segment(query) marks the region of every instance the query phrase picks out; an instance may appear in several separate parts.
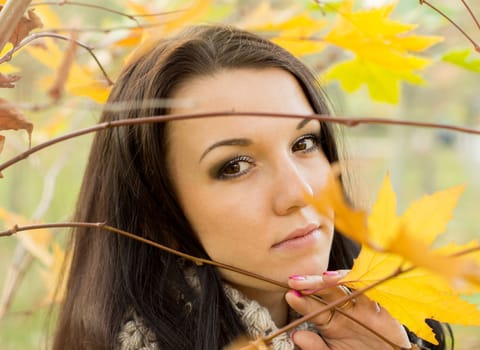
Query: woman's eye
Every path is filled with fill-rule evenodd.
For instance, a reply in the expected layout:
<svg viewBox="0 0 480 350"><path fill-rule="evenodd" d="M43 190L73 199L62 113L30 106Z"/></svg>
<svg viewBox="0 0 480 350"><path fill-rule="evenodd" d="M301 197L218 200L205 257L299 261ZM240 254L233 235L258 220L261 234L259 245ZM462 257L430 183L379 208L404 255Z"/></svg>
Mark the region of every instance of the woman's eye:
<svg viewBox="0 0 480 350"><path fill-rule="evenodd" d="M296 140L292 147L292 151L295 152L303 152L305 153L313 151L318 149L319 145L319 141L317 136L315 135L305 135Z"/></svg>
<svg viewBox="0 0 480 350"><path fill-rule="evenodd" d="M217 178L221 179L225 179L237 177L242 175L248 172L250 168L254 166L253 162L250 158L246 157L238 157L231 160L226 163L219 169Z"/></svg>

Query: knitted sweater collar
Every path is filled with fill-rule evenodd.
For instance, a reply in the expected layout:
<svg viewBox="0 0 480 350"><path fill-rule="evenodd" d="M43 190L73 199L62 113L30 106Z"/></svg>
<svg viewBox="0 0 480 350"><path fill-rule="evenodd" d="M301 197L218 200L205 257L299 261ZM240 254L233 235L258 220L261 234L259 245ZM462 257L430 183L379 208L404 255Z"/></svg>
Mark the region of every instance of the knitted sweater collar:
<svg viewBox="0 0 480 350"><path fill-rule="evenodd" d="M240 317L246 328L249 336L253 339L270 335L278 330L278 328L272 319L268 309L262 306L254 300L250 300L238 290L228 284L224 284L224 290L234 309ZM155 335L144 324L141 318L133 311L124 323L117 337L118 345L118 349L123 350L156 350L161 349L155 339ZM271 346L273 350L292 350L296 349L288 333L283 333L273 339ZM296 330L315 330L314 324L306 323L297 327ZM291 309L289 316L291 320L300 316Z"/></svg>

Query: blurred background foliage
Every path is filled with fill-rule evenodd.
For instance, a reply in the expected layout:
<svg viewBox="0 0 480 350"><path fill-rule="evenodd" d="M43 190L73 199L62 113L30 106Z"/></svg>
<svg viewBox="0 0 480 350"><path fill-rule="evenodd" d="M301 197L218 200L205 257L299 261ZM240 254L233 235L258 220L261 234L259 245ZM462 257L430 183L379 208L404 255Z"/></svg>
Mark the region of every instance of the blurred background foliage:
<svg viewBox="0 0 480 350"><path fill-rule="evenodd" d="M97 1L83 0L89 7L53 1L50 5L31 3L45 27L34 32L52 32L69 35L76 28L78 40L94 48L96 56L113 81L130 54L141 54L142 43L154 38L169 36L190 23L228 23L255 31L278 42L297 54L318 73L338 115L353 117L370 117L451 124L474 128L480 127L480 100L478 96L480 57L462 35L440 15L416 0L386 1L377 0L337 1L178 0L174 1L103 0L100 9ZM478 200L480 193L480 137L437 129L379 125L362 125L342 130L357 202L365 208L372 203L386 172L390 172L399 200L400 211L421 195L462 183L467 187L443 241L455 240L461 244L478 236ZM86 50L78 48L61 98L54 99L48 95L69 42L50 38L41 38L16 53L8 64L0 64L0 73L15 73L22 77L13 89L0 89L0 97L16 105L34 125L31 143L35 145L66 133L93 125L97 122L108 87L98 66ZM0 241L0 349L36 349L48 347L48 321L54 323L55 311L48 317L62 261L68 229L19 234ZM48 148L3 171L4 178L0 182L0 225L6 230L15 224L68 221L73 212L92 136L83 136ZM358 21L365 32L380 34L390 28L394 33L393 42L404 43L401 57L407 59L392 66L391 46L380 46L374 39L358 47L361 38L345 43L345 23L333 31L339 20ZM480 38L480 31L460 1L431 1L475 38ZM26 150L29 144L27 133L19 131L1 131L6 140L0 163ZM480 349L479 329L456 327L456 349ZM354 72L365 71L353 75L333 68L356 59ZM404 40L412 35L415 42L407 45ZM480 304L480 297L472 295L471 300ZM361 11L371 17L361 19Z"/></svg>

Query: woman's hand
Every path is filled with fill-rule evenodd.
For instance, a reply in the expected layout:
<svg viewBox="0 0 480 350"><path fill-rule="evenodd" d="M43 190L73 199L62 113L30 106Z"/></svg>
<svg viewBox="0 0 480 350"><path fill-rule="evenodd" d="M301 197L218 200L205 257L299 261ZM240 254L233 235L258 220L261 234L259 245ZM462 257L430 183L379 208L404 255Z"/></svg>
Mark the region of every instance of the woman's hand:
<svg viewBox="0 0 480 350"><path fill-rule="evenodd" d="M317 316L310 321L316 324L321 336L310 331L299 331L294 333L292 341L303 350L372 350L392 350L392 346L367 329L332 309ZM346 292L338 286L340 280L347 274L347 270L325 272L322 276L315 275L303 276L296 275L290 277L288 284L293 290L286 293L286 301L294 310L303 315L310 313L325 305L306 296L315 293L327 302L332 302L345 296ZM391 317L387 311L365 296L361 295L341 306L342 311L349 314L363 324L374 330L399 347L409 349L411 345L406 332L400 323Z"/></svg>

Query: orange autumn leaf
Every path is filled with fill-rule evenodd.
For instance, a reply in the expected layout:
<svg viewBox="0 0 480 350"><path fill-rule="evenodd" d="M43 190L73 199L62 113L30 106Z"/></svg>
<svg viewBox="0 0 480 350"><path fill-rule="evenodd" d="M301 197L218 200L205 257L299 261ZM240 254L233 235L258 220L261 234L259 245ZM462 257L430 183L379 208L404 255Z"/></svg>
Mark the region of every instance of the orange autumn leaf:
<svg viewBox="0 0 480 350"><path fill-rule="evenodd" d="M33 124L27 120L21 111L15 106L11 103L4 99L0 98L0 130L16 130L23 129L27 131L30 136L33 129Z"/></svg>
<svg viewBox="0 0 480 350"><path fill-rule="evenodd" d="M22 77L12 74L4 74L0 73L0 88L11 88L15 87L15 84L13 84L21 78Z"/></svg>
<svg viewBox="0 0 480 350"><path fill-rule="evenodd" d="M15 29L9 39L9 43L10 41L15 47L26 37L27 37L32 30L38 28L42 28L43 26L42 22L39 16L38 17L33 9L29 9L26 14L22 16ZM0 5L0 12L4 7Z"/></svg>

